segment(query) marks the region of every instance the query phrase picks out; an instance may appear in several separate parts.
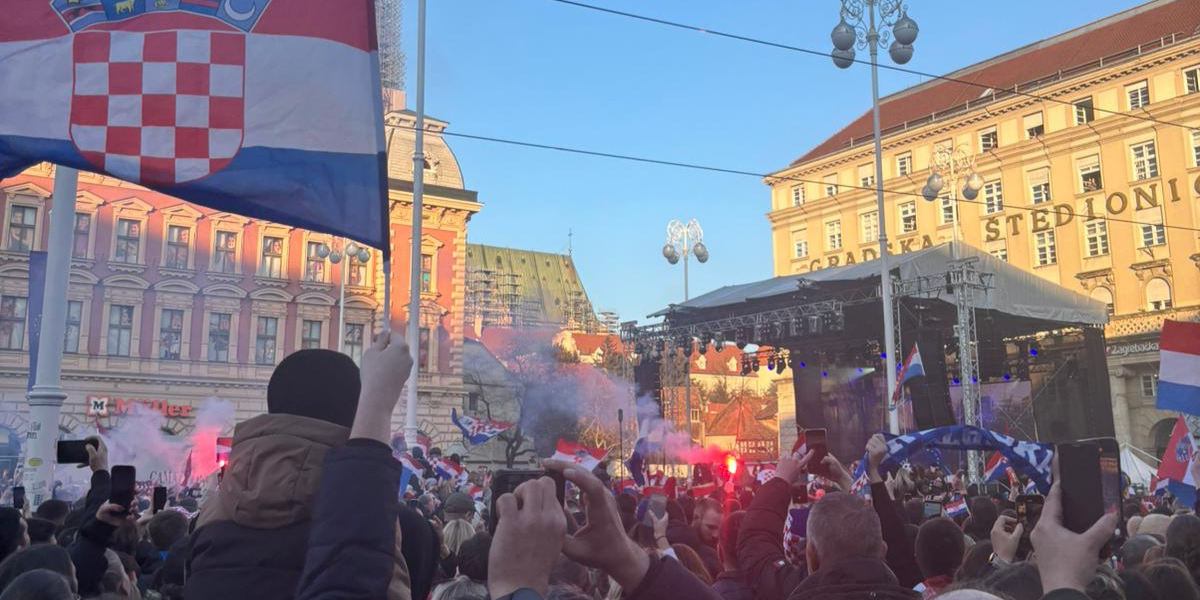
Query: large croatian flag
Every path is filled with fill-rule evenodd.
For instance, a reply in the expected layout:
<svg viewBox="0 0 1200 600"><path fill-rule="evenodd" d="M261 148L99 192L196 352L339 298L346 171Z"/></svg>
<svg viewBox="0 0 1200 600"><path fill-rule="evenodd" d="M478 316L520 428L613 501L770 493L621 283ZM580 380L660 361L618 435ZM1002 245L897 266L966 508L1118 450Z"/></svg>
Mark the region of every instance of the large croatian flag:
<svg viewBox="0 0 1200 600"><path fill-rule="evenodd" d="M214 209L347 237L386 250L386 179L380 83L372 0L24 0L5 2L0 23L0 179L43 161L111 175Z"/></svg>
<svg viewBox="0 0 1200 600"><path fill-rule="evenodd" d="M1157 409L1200 415L1200 323L1184 322L1165 320L1160 339L1160 371L1158 384L1156 405Z"/></svg>
<svg viewBox="0 0 1200 600"><path fill-rule="evenodd" d="M893 407L899 405L902 399L902 388L912 380L918 377L924 377L925 373L923 368L923 364L918 346L914 343L913 347L902 366L900 371L897 376L897 384L892 400Z"/></svg>
<svg viewBox="0 0 1200 600"><path fill-rule="evenodd" d="M451 421L460 429L464 438L472 445L477 445L485 442L515 426L515 424L466 415L458 415L456 409L452 409Z"/></svg>

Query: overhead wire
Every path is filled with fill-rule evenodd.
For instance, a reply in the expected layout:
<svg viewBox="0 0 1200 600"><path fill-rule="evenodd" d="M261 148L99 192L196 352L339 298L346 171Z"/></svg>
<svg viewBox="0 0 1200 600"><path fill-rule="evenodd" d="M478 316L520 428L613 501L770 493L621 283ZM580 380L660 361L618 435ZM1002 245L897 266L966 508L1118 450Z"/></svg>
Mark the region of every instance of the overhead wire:
<svg viewBox="0 0 1200 600"><path fill-rule="evenodd" d="M707 28L589 4L575 0L543 0L556 3L689 31L784 50L828 58L834 58L831 53ZM922 77L969 86L990 91L1003 92L1031 99L1065 105L1074 106L1072 101L1021 91L1016 84L1010 87L995 86L944 75L938 75L896 65L877 63L878 68ZM1199 131L1200 127L1156 118L1156 117L1093 106L1093 112L1104 113L1162 125L1179 127L1191 131ZM869 61L855 58L850 60L855 64L870 65Z"/></svg>
<svg viewBox="0 0 1200 600"><path fill-rule="evenodd" d="M823 181L808 179L796 176L767 174L746 170L637 156L548 144L458 132L442 131L440 135L534 149L545 150L624 161L732 175L745 176L768 180L777 180L824 185ZM1074 214L1074 216L1089 220L1102 219L1106 221L1139 225L1160 225L1167 229L1196 232L1200 232L1200 228L1161 223L1145 223L1131 219L1124 219L1105 214ZM1004 210L1014 209L1027 212L1044 211L1052 212L1050 203L1045 203L1047 207L1037 206L1018 206L1002 204ZM924 199L924 195L919 192L883 188L884 193L896 196L914 197ZM875 192L880 188L872 186L836 184L838 189L851 189ZM970 200L957 196L957 202L986 206L986 200ZM802 204L797 206L806 215L808 207Z"/></svg>

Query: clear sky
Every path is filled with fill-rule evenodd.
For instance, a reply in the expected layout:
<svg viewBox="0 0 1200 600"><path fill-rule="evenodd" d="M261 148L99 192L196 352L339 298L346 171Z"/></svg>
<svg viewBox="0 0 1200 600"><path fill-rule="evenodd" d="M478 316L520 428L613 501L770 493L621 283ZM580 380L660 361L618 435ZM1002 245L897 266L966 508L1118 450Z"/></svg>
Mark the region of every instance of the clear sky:
<svg viewBox="0 0 1200 600"><path fill-rule="evenodd" d="M843 72L826 59L661 26L542 0L429 0L426 112L450 123L449 131L766 173L781 168L870 108L869 68L857 65ZM704 229L711 260L690 269L692 297L721 286L772 277L768 190L758 178L640 164L450 138L468 186L486 206L469 224L468 241L565 254L572 231L575 262L596 310L617 310L623 320L638 319L683 298L682 265L670 266L661 255L668 220L698 218ZM944 74L1139 4L1128 0L1009 0L1002 2L911 0L909 14L921 27L910 69ZM839 0L585 0L592 4L818 50L830 50L829 30L837 23ZM415 89L417 0L403 0L410 103ZM881 71L881 93L887 94L922 82L917 76Z"/></svg>

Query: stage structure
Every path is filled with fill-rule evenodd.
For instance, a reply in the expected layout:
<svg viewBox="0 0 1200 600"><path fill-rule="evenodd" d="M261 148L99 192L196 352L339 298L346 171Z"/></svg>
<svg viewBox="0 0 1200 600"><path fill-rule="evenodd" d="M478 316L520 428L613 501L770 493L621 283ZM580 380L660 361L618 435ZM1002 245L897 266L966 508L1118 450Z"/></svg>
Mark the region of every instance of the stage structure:
<svg viewBox="0 0 1200 600"><path fill-rule="evenodd" d="M920 348L927 377L908 386L912 413L909 429L926 429L959 423L994 429L1022 439L1053 442L1114 434L1102 328L1108 319L1104 305L1011 266L972 246L947 244L891 257L897 348L883 348L879 270L875 261L721 288L653 314L661 322L642 326L629 322L622 324L622 339L641 362L635 373L640 393L657 395L659 366L664 358L681 354L689 361L709 343L753 346L742 363L743 372L765 368L781 372L791 369L797 425L829 428L831 450L842 459L859 455L866 435L886 428L891 405L884 376L886 352L896 353L898 369L914 346ZM967 465L975 480L983 467L978 453L970 453Z"/></svg>

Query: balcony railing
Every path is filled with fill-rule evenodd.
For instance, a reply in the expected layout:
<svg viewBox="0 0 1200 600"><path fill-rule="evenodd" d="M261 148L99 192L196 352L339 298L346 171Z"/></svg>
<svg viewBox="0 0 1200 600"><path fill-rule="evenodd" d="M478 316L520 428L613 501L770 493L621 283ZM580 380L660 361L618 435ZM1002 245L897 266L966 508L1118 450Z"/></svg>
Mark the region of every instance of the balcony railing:
<svg viewBox="0 0 1200 600"><path fill-rule="evenodd" d="M1156 333L1160 331L1165 319L1180 321L1200 321L1200 306L1174 308L1162 311L1146 312L1115 316L1111 318L1106 328L1106 337L1110 339L1143 335Z"/></svg>

